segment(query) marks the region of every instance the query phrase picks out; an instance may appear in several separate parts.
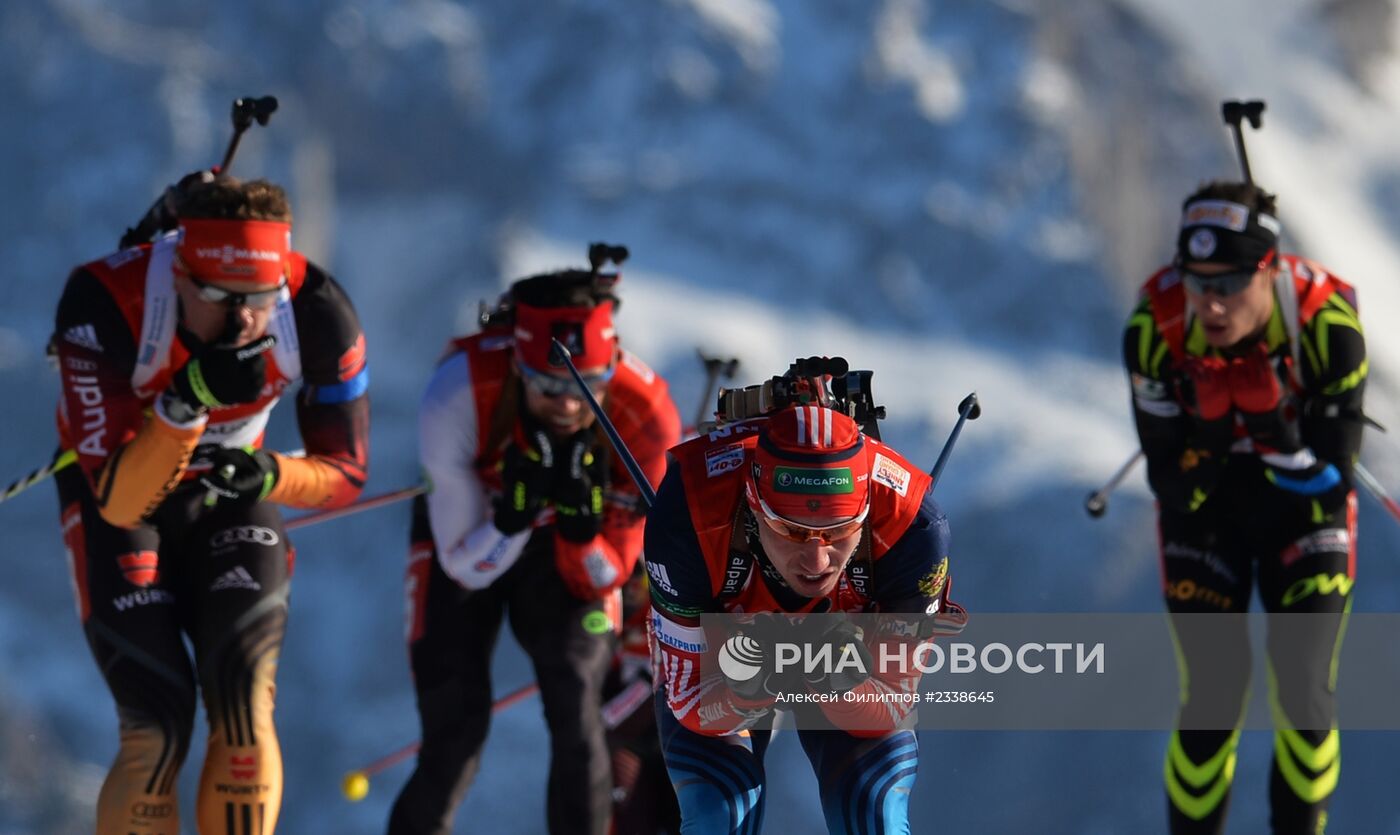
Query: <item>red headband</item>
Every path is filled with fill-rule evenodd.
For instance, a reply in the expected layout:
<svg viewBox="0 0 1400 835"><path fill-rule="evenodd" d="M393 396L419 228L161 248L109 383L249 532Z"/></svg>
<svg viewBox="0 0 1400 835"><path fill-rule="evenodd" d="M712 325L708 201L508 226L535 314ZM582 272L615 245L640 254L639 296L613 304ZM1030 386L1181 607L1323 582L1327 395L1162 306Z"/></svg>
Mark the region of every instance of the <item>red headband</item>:
<svg viewBox="0 0 1400 835"><path fill-rule="evenodd" d="M209 219L185 219L180 221L180 237L178 252L191 273L196 277L205 280L235 280L275 286L283 282L284 266L290 251L290 223L276 221Z"/></svg>
<svg viewBox="0 0 1400 835"><path fill-rule="evenodd" d="M572 354L574 364L580 369L597 369L611 366L616 352L617 339L612 317L613 301L605 300L591 308L583 307L542 308L520 303L516 304L514 330L516 358L522 365L537 371L546 371L554 367L549 361L551 339L558 339Z"/></svg>
<svg viewBox="0 0 1400 835"><path fill-rule="evenodd" d="M849 416L815 405L800 405L784 409L766 421L760 433L747 478L746 496L757 512L769 511L786 519L828 518L832 520L846 520L859 516L868 507L870 472L868 452L858 426Z"/></svg>

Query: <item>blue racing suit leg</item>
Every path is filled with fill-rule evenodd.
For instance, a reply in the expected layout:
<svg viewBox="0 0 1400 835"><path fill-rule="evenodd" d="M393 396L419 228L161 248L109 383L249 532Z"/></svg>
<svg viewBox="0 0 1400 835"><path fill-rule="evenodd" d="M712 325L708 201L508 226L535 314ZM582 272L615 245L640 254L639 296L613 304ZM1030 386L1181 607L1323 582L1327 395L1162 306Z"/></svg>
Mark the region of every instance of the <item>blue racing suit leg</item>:
<svg viewBox="0 0 1400 835"><path fill-rule="evenodd" d="M833 835L905 835L909 834L908 805L918 766L918 742L913 730L901 730L876 738L860 738L838 730L808 730L797 733L818 780L822 806L828 830Z"/></svg>
<svg viewBox="0 0 1400 835"><path fill-rule="evenodd" d="M755 731L723 736L707 736L693 732L676 720L666 702L665 689L657 687L655 702L661 748L681 810L681 835L758 835L762 828L764 805L764 780L763 759L771 734L767 731Z"/></svg>

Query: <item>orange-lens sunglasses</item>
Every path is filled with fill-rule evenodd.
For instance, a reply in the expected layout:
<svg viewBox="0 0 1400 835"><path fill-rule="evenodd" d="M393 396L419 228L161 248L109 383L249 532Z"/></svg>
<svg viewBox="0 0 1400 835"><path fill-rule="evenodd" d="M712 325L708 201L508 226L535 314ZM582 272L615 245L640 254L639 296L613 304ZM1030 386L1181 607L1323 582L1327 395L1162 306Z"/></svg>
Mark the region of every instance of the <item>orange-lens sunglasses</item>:
<svg viewBox="0 0 1400 835"><path fill-rule="evenodd" d="M764 512L760 516L769 529L782 538L797 543L805 543L815 538L825 545L830 545L855 535L864 525L866 512L855 519L832 526L820 527L810 527L797 525Z"/></svg>

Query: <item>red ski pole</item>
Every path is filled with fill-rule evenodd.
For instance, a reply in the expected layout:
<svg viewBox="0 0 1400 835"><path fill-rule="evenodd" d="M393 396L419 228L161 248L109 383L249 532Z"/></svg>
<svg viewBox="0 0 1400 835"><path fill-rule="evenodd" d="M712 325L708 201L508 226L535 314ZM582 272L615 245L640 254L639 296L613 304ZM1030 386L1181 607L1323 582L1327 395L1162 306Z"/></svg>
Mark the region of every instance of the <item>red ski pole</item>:
<svg viewBox="0 0 1400 835"><path fill-rule="evenodd" d="M351 802L358 802L366 797L370 787L369 778L418 753L422 741L416 740L397 750L375 760L359 769L350 771L345 774L342 783L342 790L346 799ZM538 685L532 682L506 694L495 700L492 707L493 713L501 711L529 697L538 691Z"/></svg>
<svg viewBox="0 0 1400 835"><path fill-rule="evenodd" d="M430 486L424 482L413 486L361 500L339 508L311 513L286 520L284 526L287 531L339 518L345 516L399 502L429 492Z"/></svg>

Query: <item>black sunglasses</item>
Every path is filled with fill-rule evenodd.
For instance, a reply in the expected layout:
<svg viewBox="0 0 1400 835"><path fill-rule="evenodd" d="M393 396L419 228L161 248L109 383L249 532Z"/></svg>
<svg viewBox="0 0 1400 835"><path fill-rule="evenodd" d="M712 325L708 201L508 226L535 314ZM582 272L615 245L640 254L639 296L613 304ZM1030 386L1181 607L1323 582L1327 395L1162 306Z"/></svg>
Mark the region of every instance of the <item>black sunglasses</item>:
<svg viewBox="0 0 1400 835"><path fill-rule="evenodd" d="M542 396L550 398L558 398L566 395L579 396L579 391L572 377L561 377L538 371L520 363L519 368L525 384ZM615 367L611 367L601 373L581 375L591 391L597 396L605 390L615 371Z"/></svg>
<svg viewBox="0 0 1400 835"><path fill-rule="evenodd" d="M1270 249L1253 267L1247 266L1226 272L1206 275L1193 272L1179 264L1178 270L1187 289L1199 296L1211 291L1221 296L1232 296L1246 289L1256 273L1272 264L1274 260L1274 250Z"/></svg>
<svg viewBox="0 0 1400 835"><path fill-rule="evenodd" d="M272 289L245 293L232 291L200 280L192 274L186 273L186 277L193 283L200 299L207 302L226 305L230 307L246 307L259 310L265 309L275 304L282 291L288 286L285 280Z"/></svg>

